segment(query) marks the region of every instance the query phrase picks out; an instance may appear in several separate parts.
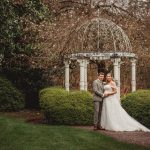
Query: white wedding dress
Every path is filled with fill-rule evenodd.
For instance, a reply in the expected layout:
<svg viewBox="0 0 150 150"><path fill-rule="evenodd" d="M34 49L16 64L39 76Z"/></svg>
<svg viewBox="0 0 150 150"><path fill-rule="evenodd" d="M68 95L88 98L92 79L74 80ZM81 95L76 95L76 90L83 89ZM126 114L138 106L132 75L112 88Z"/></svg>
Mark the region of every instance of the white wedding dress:
<svg viewBox="0 0 150 150"><path fill-rule="evenodd" d="M105 98L104 97L102 110L101 117L101 124L102 128L107 129L105 130L116 131L141 131L150 132L150 130L141 124L129 115L122 107L120 103L120 99L118 98L117 94L116 94L109 96ZM111 85L108 84L104 86L105 91L108 92L112 92L112 88Z"/></svg>

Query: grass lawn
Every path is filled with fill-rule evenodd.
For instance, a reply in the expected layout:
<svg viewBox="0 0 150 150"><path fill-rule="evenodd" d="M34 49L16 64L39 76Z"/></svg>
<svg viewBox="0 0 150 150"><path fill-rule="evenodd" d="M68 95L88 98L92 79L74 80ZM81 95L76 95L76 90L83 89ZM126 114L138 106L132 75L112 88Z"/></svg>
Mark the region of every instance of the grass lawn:
<svg viewBox="0 0 150 150"><path fill-rule="evenodd" d="M113 139L109 137L107 137L99 133L91 131L87 131L82 129L77 129L72 127L64 126L37 125L26 123L25 124L24 120L12 118L4 116L0 116L0 150L145 150L149 148L146 148L135 145L128 144L116 141Z"/></svg>

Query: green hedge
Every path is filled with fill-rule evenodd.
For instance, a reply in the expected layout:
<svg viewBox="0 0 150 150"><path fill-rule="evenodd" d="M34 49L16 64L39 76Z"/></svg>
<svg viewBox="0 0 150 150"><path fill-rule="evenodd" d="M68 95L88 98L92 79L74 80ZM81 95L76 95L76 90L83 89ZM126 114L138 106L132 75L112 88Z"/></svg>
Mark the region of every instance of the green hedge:
<svg viewBox="0 0 150 150"><path fill-rule="evenodd" d="M40 105L43 112L48 123L53 124L58 124L77 125L89 125L93 123L93 105L92 96L90 93L86 92L82 92L78 91L68 92L63 89L55 87L51 88L47 88L40 91Z"/></svg>
<svg viewBox="0 0 150 150"><path fill-rule="evenodd" d="M129 114L141 123L149 128L150 128L150 90L139 90L133 93L131 93L126 96L122 98L122 105Z"/></svg>
<svg viewBox="0 0 150 150"><path fill-rule="evenodd" d="M18 111L24 108L25 102L23 94L18 91L11 83L11 82L6 79L5 78L0 76L0 111Z"/></svg>

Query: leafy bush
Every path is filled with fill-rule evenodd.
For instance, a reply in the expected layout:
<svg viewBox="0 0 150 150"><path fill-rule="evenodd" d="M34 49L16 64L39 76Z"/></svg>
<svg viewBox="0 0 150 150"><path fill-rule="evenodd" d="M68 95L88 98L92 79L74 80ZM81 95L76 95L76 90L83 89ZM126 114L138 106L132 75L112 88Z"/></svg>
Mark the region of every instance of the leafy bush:
<svg viewBox="0 0 150 150"><path fill-rule="evenodd" d="M25 52L28 53L33 50L32 46L30 46L34 43L34 39L36 39L36 34L32 29L29 33L23 29L27 29L27 24L31 21L36 23L37 24L38 24L49 16L49 14L50 14L48 9L41 0L28 0L17 2L18 1L6 0L0 0L0 15L1 13L0 22L0 40L0 45L1 49L0 50L0 54L4 54L5 57L10 57L12 54L17 53L21 53Z"/></svg>
<svg viewBox="0 0 150 150"><path fill-rule="evenodd" d="M18 111L24 108L24 105L25 103L23 94L20 93L11 83L11 82L6 79L2 77L0 77L0 111Z"/></svg>
<svg viewBox="0 0 150 150"><path fill-rule="evenodd" d="M126 96L122 98L122 104L126 111L133 117L141 123L149 128L150 128L150 90L139 90L133 93L131 93Z"/></svg>
<svg viewBox="0 0 150 150"><path fill-rule="evenodd" d="M78 125L88 125L92 124L93 120L93 106L92 97L90 93L81 91L76 91L68 92L63 89L55 87L51 88L47 88L40 91L40 104L41 108L44 113L45 117L48 122L48 123L55 124L59 124Z"/></svg>

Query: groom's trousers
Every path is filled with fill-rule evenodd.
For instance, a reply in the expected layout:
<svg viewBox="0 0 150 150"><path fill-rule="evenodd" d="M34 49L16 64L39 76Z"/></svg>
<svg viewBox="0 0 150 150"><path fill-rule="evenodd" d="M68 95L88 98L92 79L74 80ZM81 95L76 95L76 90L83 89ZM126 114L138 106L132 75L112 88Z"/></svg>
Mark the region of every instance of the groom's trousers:
<svg viewBox="0 0 150 150"><path fill-rule="evenodd" d="M101 117L102 107L102 103L104 102L100 101L94 101L94 126L99 127L101 127Z"/></svg>

